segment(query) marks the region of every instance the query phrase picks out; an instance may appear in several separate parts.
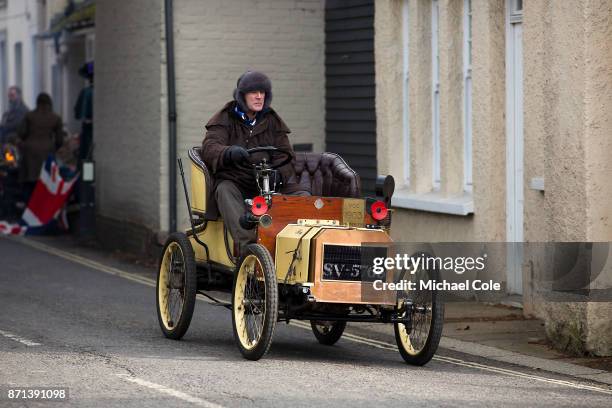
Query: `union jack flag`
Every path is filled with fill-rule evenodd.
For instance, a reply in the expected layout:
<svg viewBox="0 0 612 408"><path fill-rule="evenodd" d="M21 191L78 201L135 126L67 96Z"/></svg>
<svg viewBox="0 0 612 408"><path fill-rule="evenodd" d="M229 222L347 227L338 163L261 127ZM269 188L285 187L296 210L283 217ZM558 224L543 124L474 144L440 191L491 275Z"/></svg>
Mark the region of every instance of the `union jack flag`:
<svg viewBox="0 0 612 408"><path fill-rule="evenodd" d="M78 179L78 173L71 172L67 169L60 168L54 157L50 155L42 167L40 175L30 199L19 224L10 224L4 221L0 221L0 233L19 235L33 235L42 234L49 231L69 229L64 209L73 187Z"/></svg>

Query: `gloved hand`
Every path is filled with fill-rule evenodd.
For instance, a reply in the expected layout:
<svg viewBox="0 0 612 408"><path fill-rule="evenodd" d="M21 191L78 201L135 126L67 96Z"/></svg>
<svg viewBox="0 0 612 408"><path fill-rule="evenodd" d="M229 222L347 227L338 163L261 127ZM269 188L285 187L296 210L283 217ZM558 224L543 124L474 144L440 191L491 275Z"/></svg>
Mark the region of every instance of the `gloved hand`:
<svg viewBox="0 0 612 408"><path fill-rule="evenodd" d="M241 163L245 161L249 158L249 154L246 149L241 146L233 145L224 151L223 162L224 166L229 166L235 164Z"/></svg>

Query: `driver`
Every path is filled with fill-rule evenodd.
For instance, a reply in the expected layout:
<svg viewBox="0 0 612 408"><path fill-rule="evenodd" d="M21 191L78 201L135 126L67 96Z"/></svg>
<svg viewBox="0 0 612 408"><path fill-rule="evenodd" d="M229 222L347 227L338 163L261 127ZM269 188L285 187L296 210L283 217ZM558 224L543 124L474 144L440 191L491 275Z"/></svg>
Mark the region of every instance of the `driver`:
<svg viewBox="0 0 612 408"><path fill-rule="evenodd" d="M270 106L272 100L271 81L265 74L255 71L247 71L237 80L237 87L234 91L234 100L229 102L209 120L205 127L207 131L202 144L202 158L208 168L212 170L215 178L214 193L218 208L234 241L238 243L240 254L244 254L244 249L247 244L255 241L256 237L255 229L247 230L241 227L239 220L244 213L244 199L259 195L253 171L249 169L248 162L258 163L264 157L268 158L273 166L287 158L285 154L273 154L271 158L265 153L258 153L250 156L247 149L263 146L272 146L288 152L295 157L287 135L290 131L286 124ZM311 195L297 184L293 167L290 163L278 169L281 177L281 193L291 195Z"/></svg>

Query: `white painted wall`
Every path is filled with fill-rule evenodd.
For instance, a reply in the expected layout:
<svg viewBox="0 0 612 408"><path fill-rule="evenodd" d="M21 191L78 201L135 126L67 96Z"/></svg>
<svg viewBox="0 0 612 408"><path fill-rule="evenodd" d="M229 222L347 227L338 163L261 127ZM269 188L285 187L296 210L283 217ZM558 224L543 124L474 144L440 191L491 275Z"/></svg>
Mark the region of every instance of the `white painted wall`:
<svg viewBox="0 0 612 408"><path fill-rule="evenodd" d="M161 174L162 160L161 150L163 128L161 124L162 112L162 94L165 90L160 79L165 72L162 68L163 25L162 20L162 1L139 0L123 1L116 0L98 3L96 10L96 69L94 103L94 140L95 146L97 211L99 215L122 222L130 222L154 231L159 230L160 187L169 183Z"/></svg>

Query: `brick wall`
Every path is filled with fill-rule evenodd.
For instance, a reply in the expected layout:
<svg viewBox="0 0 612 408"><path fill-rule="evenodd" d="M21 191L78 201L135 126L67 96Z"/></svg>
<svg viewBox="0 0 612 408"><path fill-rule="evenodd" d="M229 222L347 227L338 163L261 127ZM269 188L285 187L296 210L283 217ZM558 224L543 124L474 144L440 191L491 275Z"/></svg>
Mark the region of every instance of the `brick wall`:
<svg viewBox="0 0 612 408"><path fill-rule="evenodd" d="M316 151L324 150L324 99L325 95L324 64L324 0L301 1L281 0L249 1L213 1L185 0L175 3L174 18L175 32L179 157L187 158L186 148L201 144L204 132L204 123L231 98L237 79L246 69L262 70L271 78L274 96L272 106L287 123L292 132L289 136L292 143L313 143ZM179 225L187 226L186 207L181 189L178 196Z"/></svg>

